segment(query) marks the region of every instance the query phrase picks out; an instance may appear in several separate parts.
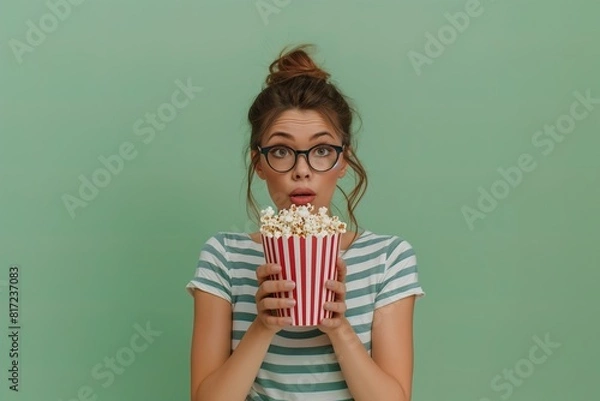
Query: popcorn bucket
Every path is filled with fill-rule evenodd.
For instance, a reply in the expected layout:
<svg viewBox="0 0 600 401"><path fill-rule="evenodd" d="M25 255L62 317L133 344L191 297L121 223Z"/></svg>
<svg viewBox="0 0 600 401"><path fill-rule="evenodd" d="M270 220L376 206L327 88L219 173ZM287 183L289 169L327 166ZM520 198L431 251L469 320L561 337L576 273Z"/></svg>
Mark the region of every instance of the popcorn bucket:
<svg viewBox="0 0 600 401"><path fill-rule="evenodd" d="M292 326L317 326L323 318L332 318L333 312L324 310L323 304L334 300L335 293L325 287L326 280L337 280L336 262L339 252L341 234L332 234L321 237L309 234L306 238L292 235L287 238L281 237L277 238L261 235L266 262L279 264L283 270L277 275L271 275L271 280L290 280L296 283L295 288L290 291L275 293L276 298L292 298L296 300L295 307L276 310L278 317L292 317Z"/></svg>

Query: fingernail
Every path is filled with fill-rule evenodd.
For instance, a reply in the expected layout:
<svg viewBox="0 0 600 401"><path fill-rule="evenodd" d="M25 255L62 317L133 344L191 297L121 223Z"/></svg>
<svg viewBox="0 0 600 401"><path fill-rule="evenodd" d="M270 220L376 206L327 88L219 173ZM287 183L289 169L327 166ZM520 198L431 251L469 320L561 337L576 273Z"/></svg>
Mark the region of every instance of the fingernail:
<svg viewBox="0 0 600 401"><path fill-rule="evenodd" d="M286 301L286 305L290 306L294 306L296 303L296 301L292 299Z"/></svg>
<svg viewBox="0 0 600 401"><path fill-rule="evenodd" d="M288 281L287 283L286 281L285 288L288 289L293 289L295 286L295 282L292 282Z"/></svg>

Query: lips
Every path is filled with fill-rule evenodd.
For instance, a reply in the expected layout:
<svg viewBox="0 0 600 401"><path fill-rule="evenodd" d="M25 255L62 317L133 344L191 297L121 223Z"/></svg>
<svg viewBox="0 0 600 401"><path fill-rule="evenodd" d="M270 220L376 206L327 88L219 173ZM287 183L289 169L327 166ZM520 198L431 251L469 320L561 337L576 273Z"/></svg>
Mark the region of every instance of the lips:
<svg viewBox="0 0 600 401"><path fill-rule="evenodd" d="M316 196L316 194L311 190L307 188L298 188L291 192L289 196L292 203L298 205L302 205L313 202Z"/></svg>

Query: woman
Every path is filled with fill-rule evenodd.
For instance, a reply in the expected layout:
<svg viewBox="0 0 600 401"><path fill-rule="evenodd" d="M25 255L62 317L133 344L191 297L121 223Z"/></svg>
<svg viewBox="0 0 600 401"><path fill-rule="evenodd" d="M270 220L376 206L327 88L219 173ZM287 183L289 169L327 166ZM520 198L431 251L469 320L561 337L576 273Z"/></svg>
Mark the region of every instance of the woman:
<svg viewBox="0 0 600 401"><path fill-rule="evenodd" d="M194 279L186 287L194 299L194 320L191 350L191 401L304 400L408 401L411 397L413 366L413 314L415 298L425 295L419 283L415 256L410 243L396 236L349 230L342 238L337 266L339 279L326 285L336 293L335 301L323 307L334 312L332 319L325 319L315 328L292 327L288 318L274 316L273 309L290 307L293 301L273 297L273 293L293 288L293 282L268 279L281 268L275 264L265 264L259 233L219 233L208 240L203 247ZM353 112L346 99L328 79L330 75L318 67L306 52L307 44L285 51L271 64L265 87L251 105L248 116L252 129L249 146L248 185L248 208L258 218L258 209L251 191L251 183L255 174L265 182L273 202L278 209L288 208L292 204L312 203L317 211L322 205L329 209L339 179L351 168L355 174L357 184L350 194L342 193L347 202L350 227L358 229L354 211L367 186L366 174L355 153L351 133Z"/></svg>

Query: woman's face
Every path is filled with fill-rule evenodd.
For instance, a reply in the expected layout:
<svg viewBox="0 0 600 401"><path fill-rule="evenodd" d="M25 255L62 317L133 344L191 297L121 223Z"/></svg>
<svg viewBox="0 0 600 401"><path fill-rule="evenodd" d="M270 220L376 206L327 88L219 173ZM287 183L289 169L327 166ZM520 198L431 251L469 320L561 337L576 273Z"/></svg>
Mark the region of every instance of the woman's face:
<svg viewBox="0 0 600 401"><path fill-rule="evenodd" d="M309 202L315 206L314 213L322 206L329 208L336 186L337 180L345 174L347 163L343 157L343 153L340 153L338 161L333 168L325 172L319 172L312 169L308 164L305 155L298 155L296 165L290 171L283 173L277 172L270 167L264 155L261 155L255 167L257 175L265 181L270 195L275 205L279 209L289 208L291 204L304 204ZM306 150L316 145L322 144L342 146L342 141L332 126L317 112L313 110L302 110L295 109L282 112L264 135L260 143L261 148L276 145L285 145L295 150ZM296 193L313 194L309 196L300 196Z"/></svg>

